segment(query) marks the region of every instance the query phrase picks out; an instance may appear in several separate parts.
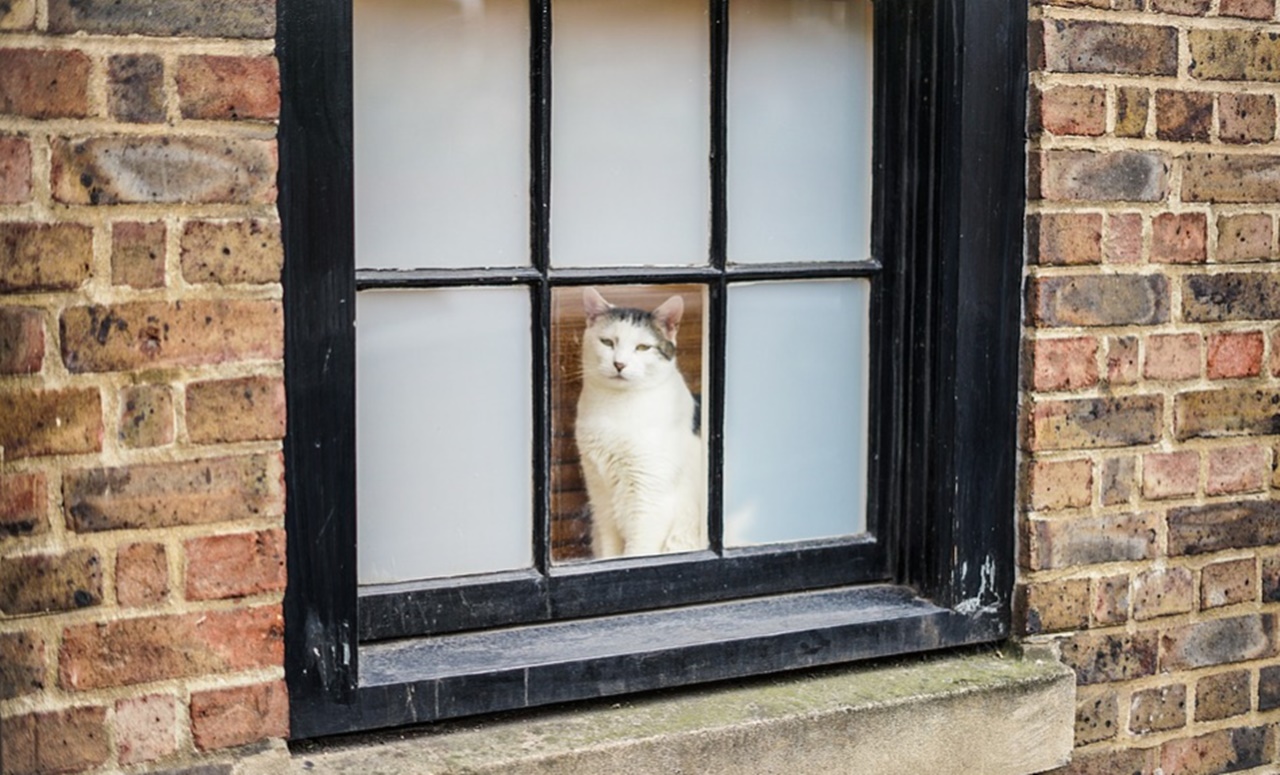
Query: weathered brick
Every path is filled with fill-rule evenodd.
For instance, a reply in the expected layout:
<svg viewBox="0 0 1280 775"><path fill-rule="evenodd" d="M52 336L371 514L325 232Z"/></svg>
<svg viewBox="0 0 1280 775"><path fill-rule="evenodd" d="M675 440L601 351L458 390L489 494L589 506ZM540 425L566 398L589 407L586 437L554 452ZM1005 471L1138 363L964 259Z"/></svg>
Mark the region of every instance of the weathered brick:
<svg viewBox="0 0 1280 775"><path fill-rule="evenodd" d="M1085 326L1148 325L1167 322L1169 314L1169 291L1167 279L1160 275L1115 275L1053 276L1034 279L1030 286L1030 309L1034 321L1042 326Z"/></svg>
<svg viewBox="0 0 1280 775"><path fill-rule="evenodd" d="M1204 263L1207 258L1207 219L1204 213L1161 213L1152 219L1152 240L1150 260L1155 263Z"/></svg>
<svg viewBox="0 0 1280 775"><path fill-rule="evenodd" d="M1046 131L1059 135L1101 136L1106 130L1106 93L1104 89L1086 86L1055 86L1042 90L1039 94L1038 104L1039 108L1038 117L1040 126Z"/></svg>
<svg viewBox="0 0 1280 775"><path fill-rule="evenodd" d="M1267 727L1224 729L1195 737L1168 741L1161 746L1161 772L1183 775L1212 775L1250 769L1266 763L1273 745L1274 733Z"/></svg>
<svg viewBox="0 0 1280 775"><path fill-rule="evenodd" d="M1071 763L1061 768L1049 771L1046 775L1149 775L1155 771L1159 764L1159 747L1151 748L1122 748L1107 750L1079 750L1072 753Z"/></svg>
<svg viewBox="0 0 1280 775"><path fill-rule="evenodd" d="M167 551L162 543L131 543L120 546L117 552L116 569L116 595L118 603L122 606L136 607L152 605L164 602L168 598L169 585Z"/></svg>
<svg viewBox="0 0 1280 775"><path fill-rule="evenodd" d="M159 123L165 119L163 60L156 54L128 54L111 56L108 61L108 105L111 116L117 120L136 123Z"/></svg>
<svg viewBox="0 0 1280 775"><path fill-rule="evenodd" d="M120 392L121 413L118 438L126 447L139 448L167 445L174 441L174 416L172 396L169 386L144 384L125 387Z"/></svg>
<svg viewBox="0 0 1280 775"><path fill-rule="evenodd" d="M1194 451L1181 451L1166 453L1152 453L1143 456L1143 481L1142 488L1143 496L1148 499L1164 499L1194 495L1198 487L1200 455Z"/></svg>
<svg viewBox="0 0 1280 775"><path fill-rule="evenodd" d="M170 0L158 5L152 0L49 0L49 30L55 33L87 32L93 34L120 35L134 34L163 37L181 37L185 36L264 39L273 37L275 30L275 0Z"/></svg>
<svg viewBox="0 0 1280 775"><path fill-rule="evenodd" d="M152 616L65 627L59 659L59 684L65 689L81 691L170 679L278 666L283 660L283 620L278 605L176 615Z"/></svg>
<svg viewBox="0 0 1280 775"><path fill-rule="evenodd" d="M78 772L95 768L106 763L111 754L105 722L106 708L85 705L52 712L33 713L10 717L0 722L0 750L4 751L4 775L48 775Z"/></svg>
<svg viewBox="0 0 1280 775"><path fill-rule="evenodd" d="M246 119L271 120L278 116L280 108L280 90L278 66L274 57L198 56L184 56L179 59L176 78L181 112L185 118L213 120L231 120Z"/></svg>
<svg viewBox="0 0 1280 775"><path fill-rule="evenodd" d="M1170 568L1166 569L1154 569L1137 574L1133 580L1132 589L1133 606L1132 611L1134 620L1144 620L1191 611L1194 606L1194 583L1192 573L1184 568Z"/></svg>
<svg viewBox="0 0 1280 775"><path fill-rule="evenodd" d="M1161 89L1155 92L1156 120L1156 135L1158 139L1179 142L1207 142L1211 136L1214 101L1213 94L1206 92L1191 92Z"/></svg>
<svg viewBox="0 0 1280 775"><path fill-rule="evenodd" d="M1140 340L1135 336L1118 336L1106 338L1107 345L1106 366L1107 382L1112 385L1133 384L1139 380Z"/></svg>
<svg viewBox="0 0 1280 775"><path fill-rule="evenodd" d="M1120 86L1116 90L1114 134L1119 137L1143 137L1146 131L1151 99L1150 93L1146 88Z"/></svg>
<svg viewBox="0 0 1280 775"><path fill-rule="evenodd" d="M284 589L286 581L284 532L274 529L247 533L213 536L191 539L185 542L186 566L186 598L196 600L217 599L246 596Z"/></svg>
<svg viewBox="0 0 1280 775"><path fill-rule="evenodd" d="M1045 64L1049 71L1068 72L1147 75L1175 75L1177 70L1177 30L1172 27L1118 24L1088 21L1072 21L1052 20L1043 24Z"/></svg>
<svg viewBox="0 0 1280 775"><path fill-rule="evenodd" d="M1160 667L1161 671L1169 671L1246 661L1274 656L1276 652L1276 614L1268 613L1202 621L1166 630L1161 638Z"/></svg>
<svg viewBox="0 0 1280 775"><path fill-rule="evenodd" d="M1030 172L1029 196L1052 201L1122 201L1155 202L1163 200L1168 194L1169 159L1164 153L1145 151L1123 151L1101 152L1082 150L1049 150L1041 153L1029 160Z"/></svg>
<svg viewBox="0 0 1280 775"><path fill-rule="evenodd" d="M190 283L257 284L279 282L282 265L283 253L279 223L257 220L227 222L191 221L186 224L181 241L181 264L184 278Z"/></svg>
<svg viewBox="0 0 1280 775"><path fill-rule="evenodd" d="M37 373L42 369L45 345L43 316L39 309L14 306L0 306L0 375Z"/></svg>
<svg viewBox="0 0 1280 775"><path fill-rule="evenodd" d="M1155 518L1150 514L1123 514L1078 518L1028 521L1027 559L1030 569L1035 570L1072 567L1110 562L1152 559L1155 553Z"/></svg>
<svg viewBox="0 0 1280 775"><path fill-rule="evenodd" d="M1088 626L1090 609L1089 578L1025 584L1019 588L1019 603L1024 634L1084 629Z"/></svg>
<svg viewBox="0 0 1280 775"><path fill-rule="evenodd" d="M1272 710L1280 706L1280 666L1265 666L1259 671L1258 696L1258 711Z"/></svg>
<svg viewBox="0 0 1280 775"><path fill-rule="evenodd" d="M1261 558L1261 574L1262 602L1267 603L1280 602L1280 556L1270 556Z"/></svg>
<svg viewBox="0 0 1280 775"><path fill-rule="evenodd" d="M1223 142L1237 144L1266 143L1275 138L1275 103L1273 95L1224 93L1218 96L1219 137Z"/></svg>
<svg viewBox="0 0 1280 775"><path fill-rule="evenodd" d="M72 373L131 370L136 368L203 364L247 360L278 360L282 357L283 339L282 309L279 302L255 300L188 300L175 302L131 302L108 306L79 306L67 308L61 316L62 357L65 365Z"/></svg>
<svg viewBox="0 0 1280 775"><path fill-rule="evenodd" d="M0 136L0 204L13 204L24 203L30 200L32 189L32 157L29 143L25 138Z"/></svg>
<svg viewBox="0 0 1280 775"><path fill-rule="evenodd" d="M1210 8L1210 0L1151 0L1151 9L1161 13L1167 13L1185 16L1204 16Z"/></svg>
<svg viewBox="0 0 1280 775"><path fill-rule="evenodd" d="M1121 574L1092 579L1092 594L1091 615L1093 624L1099 626L1124 623L1129 617L1130 582L1128 575Z"/></svg>
<svg viewBox="0 0 1280 775"><path fill-rule="evenodd" d="M13 222L0 222L0 292L77 289L89 276L92 257L92 231L90 227L72 223L44 224Z"/></svg>
<svg viewBox="0 0 1280 775"><path fill-rule="evenodd" d="M1252 434L1263 435L1280 433L1280 391L1257 388L1223 388L1184 392L1176 396L1174 409L1176 434L1179 439L1198 437L1217 437Z"/></svg>
<svg viewBox="0 0 1280 775"><path fill-rule="evenodd" d="M1270 258L1273 252L1273 229L1270 215L1258 213L1232 216L1220 216L1217 221L1218 234L1215 261L1222 263L1263 260Z"/></svg>
<svg viewBox="0 0 1280 775"><path fill-rule="evenodd" d="M163 222L119 222L112 225L112 282L117 285L125 285L136 288L156 288L165 286L165 251L166 227Z"/></svg>
<svg viewBox="0 0 1280 775"><path fill-rule="evenodd" d="M1210 379L1224 379L1256 376L1261 373L1265 343L1262 331L1249 331L1247 332L1232 332L1209 335L1207 343L1207 373Z"/></svg>
<svg viewBox="0 0 1280 775"><path fill-rule="evenodd" d="M12 615L71 610L102 604L102 565L98 552L93 549L74 549L61 554L40 554L0 558L0 612Z"/></svg>
<svg viewBox="0 0 1280 775"><path fill-rule="evenodd" d="M1280 275L1261 272L1231 272L1218 274L1184 276L1182 288L1183 308L1182 317L1189 322L1217 322L1239 320L1272 320L1280 318Z"/></svg>
<svg viewBox="0 0 1280 775"><path fill-rule="evenodd" d="M96 452L102 450L103 422L100 396L96 388L56 390L22 390L0 393L0 444L6 460L39 456Z"/></svg>
<svg viewBox="0 0 1280 775"><path fill-rule="evenodd" d="M1058 401L1047 401L1036 404L1032 412L1031 447L1038 450L1079 449L1118 447L1152 443L1159 439L1162 429L1163 397L1158 395L1134 395L1108 398L1092 398Z"/></svg>
<svg viewBox="0 0 1280 775"><path fill-rule="evenodd" d="M1156 633L1149 632L1104 634L1080 633L1064 640L1061 645L1062 660L1077 673L1077 685L1086 685L1133 679L1154 674L1157 660L1158 638Z"/></svg>
<svg viewBox="0 0 1280 775"><path fill-rule="evenodd" d="M45 687L45 668L46 648L43 638L36 632L0 632L0 701L43 691Z"/></svg>
<svg viewBox="0 0 1280 775"><path fill-rule="evenodd" d="M1032 508L1036 511L1086 507L1092 502L1092 462L1087 459L1062 461L1035 461L1029 468L1029 488Z"/></svg>
<svg viewBox="0 0 1280 775"><path fill-rule="evenodd" d="M1118 699L1115 690L1104 687L1084 687L1077 691L1077 705L1075 725L1075 745L1079 746L1114 738L1118 731Z"/></svg>
<svg viewBox="0 0 1280 775"><path fill-rule="evenodd" d="M85 117L89 113L88 84L92 62L83 52L72 50L59 50L0 48L0 113L39 119Z"/></svg>
<svg viewBox="0 0 1280 775"><path fill-rule="evenodd" d="M202 751L246 744L260 740L287 736L289 728L287 690L283 682L270 683L193 693L191 699L191 727L196 746Z"/></svg>
<svg viewBox="0 0 1280 775"><path fill-rule="evenodd" d="M1221 0L1219 6L1219 14L1225 16L1263 20L1270 20L1275 13L1275 5L1274 0Z"/></svg>
<svg viewBox="0 0 1280 775"><path fill-rule="evenodd" d="M186 390L186 422L189 439L196 443L206 443L276 439L283 438L285 429L285 398L283 380L276 377L249 377L231 380L214 380L191 383Z"/></svg>
<svg viewBox="0 0 1280 775"><path fill-rule="evenodd" d="M1134 692L1131 698L1129 720L1129 730L1137 734L1142 734L1173 729L1185 726L1187 698L1185 684L1174 684Z"/></svg>
<svg viewBox="0 0 1280 775"><path fill-rule="evenodd" d="M1032 251L1030 259L1044 265L1065 265L1098 264L1101 259L1102 215L1097 213L1044 213L1031 215L1028 220L1028 246Z"/></svg>
<svg viewBox="0 0 1280 775"><path fill-rule="evenodd" d="M128 765L163 758L177 751L177 699L171 695L153 694L119 700L115 704L112 724L121 764Z"/></svg>
<svg viewBox="0 0 1280 775"><path fill-rule="evenodd" d="M55 200L68 204L187 203L270 204L276 200L276 149L274 141L236 138L156 136L134 137L111 136L74 140L59 137L52 141L52 190Z"/></svg>
<svg viewBox="0 0 1280 775"><path fill-rule="evenodd" d="M1094 337L1036 339L1032 346L1032 369L1033 387L1039 391L1072 390L1097 384L1099 377L1097 360L1098 342Z"/></svg>
<svg viewBox="0 0 1280 775"><path fill-rule="evenodd" d="M1246 203L1270 203L1275 201L1280 180L1280 157L1267 155L1209 153L1205 154L1188 154L1183 161L1181 197L1186 202Z"/></svg>
<svg viewBox="0 0 1280 775"><path fill-rule="evenodd" d="M1253 445L1212 449L1208 451L1206 494L1215 495L1262 491L1265 487L1265 479L1269 467L1268 452L1264 447Z"/></svg>
<svg viewBox="0 0 1280 775"><path fill-rule="evenodd" d="M1195 685L1196 704L1195 721L1205 721L1222 719L1248 712L1251 708L1251 682L1248 670L1237 670L1204 677L1198 680Z"/></svg>
<svg viewBox="0 0 1280 775"><path fill-rule="evenodd" d="M1188 506L1171 509L1168 515L1168 541L1170 555L1200 554L1233 548L1246 548L1280 543L1280 502L1264 501L1243 501L1236 503L1215 504L1200 506Z"/></svg>
<svg viewBox="0 0 1280 775"><path fill-rule="evenodd" d="M35 0L8 0L0 5L0 30L10 31L17 30L29 30L34 27L35 17Z"/></svg>
<svg viewBox="0 0 1280 775"><path fill-rule="evenodd" d="M1258 591L1256 561L1252 558L1215 563L1205 566L1201 571L1201 608L1206 609L1226 606L1256 600Z"/></svg>
<svg viewBox="0 0 1280 775"><path fill-rule="evenodd" d="M1145 358L1143 372L1148 379L1169 380L1185 380L1198 378L1201 374L1202 363L1201 338L1199 334L1158 334L1147 337Z"/></svg>
<svg viewBox="0 0 1280 775"><path fill-rule="evenodd" d="M1135 457L1131 456L1107 458L1102 465L1101 501L1104 506L1114 506L1129 503L1132 499L1136 477Z"/></svg>
<svg viewBox="0 0 1280 775"><path fill-rule="evenodd" d="M1188 33L1191 61L1188 73L1194 78L1205 80L1230 80L1271 82L1280 81L1280 71L1274 64L1280 61L1280 39L1261 29L1219 29L1193 28Z"/></svg>
<svg viewBox="0 0 1280 775"><path fill-rule="evenodd" d="M44 534L49 531L46 477L42 472L16 472L9 474L0 473L0 540L10 537Z"/></svg>
<svg viewBox="0 0 1280 775"><path fill-rule="evenodd" d="M282 463L278 455L255 455L184 462L106 468L71 470L64 475L63 490L68 526L79 533L119 529L167 527L186 524L204 524L281 514L283 507Z"/></svg>

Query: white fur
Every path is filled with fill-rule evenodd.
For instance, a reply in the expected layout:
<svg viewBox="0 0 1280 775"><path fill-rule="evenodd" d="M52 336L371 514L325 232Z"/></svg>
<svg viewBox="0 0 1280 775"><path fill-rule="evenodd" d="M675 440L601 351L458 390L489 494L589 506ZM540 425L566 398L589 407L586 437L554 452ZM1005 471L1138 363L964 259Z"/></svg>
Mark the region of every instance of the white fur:
<svg viewBox="0 0 1280 775"><path fill-rule="evenodd" d="M593 288L583 291L588 323L582 340L583 389L577 406L576 438L592 513L594 555L599 558L706 549L706 478L702 439L691 430L695 402L674 360L660 355L660 337L647 327L607 317L610 306ZM684 304L677 295L655 309L654 315L673 343Z"/></svg>

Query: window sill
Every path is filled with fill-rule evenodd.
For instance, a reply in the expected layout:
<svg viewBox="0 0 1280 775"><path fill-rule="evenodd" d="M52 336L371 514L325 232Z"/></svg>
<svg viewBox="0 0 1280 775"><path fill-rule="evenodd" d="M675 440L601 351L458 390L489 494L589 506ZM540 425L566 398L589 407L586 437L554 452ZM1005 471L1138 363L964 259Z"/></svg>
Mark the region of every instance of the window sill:
<svg viewBox="0 0 1280 775"><path fill-rule="evenodd" d="M891 663L818 670L628 698L616 703L603 701L476 722L451 722L417 730L295 745L294 770L322 773L439 773L531 771L580 775L638 771L720 773L762 772L847 772L853 762L859 772L916 774L935 771L943 761L948 771L1024 775L1050 769L1068 762L1073 741L1075 680L1072 672L1053 660L985 653L908 659Z"/></svg>

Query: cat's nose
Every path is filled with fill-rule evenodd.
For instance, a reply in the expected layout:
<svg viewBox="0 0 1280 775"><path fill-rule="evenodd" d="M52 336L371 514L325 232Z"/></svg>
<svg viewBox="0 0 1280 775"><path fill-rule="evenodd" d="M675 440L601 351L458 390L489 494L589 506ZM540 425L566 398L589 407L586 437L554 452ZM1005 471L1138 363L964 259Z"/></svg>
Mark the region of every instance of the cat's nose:
<svg viewBox="0 0 1280 775"><path fill-rule="evenodd" d="M623 371L626 366L626 364L622 362L614 361L613 364L616 370L620 373Z"/></svg>

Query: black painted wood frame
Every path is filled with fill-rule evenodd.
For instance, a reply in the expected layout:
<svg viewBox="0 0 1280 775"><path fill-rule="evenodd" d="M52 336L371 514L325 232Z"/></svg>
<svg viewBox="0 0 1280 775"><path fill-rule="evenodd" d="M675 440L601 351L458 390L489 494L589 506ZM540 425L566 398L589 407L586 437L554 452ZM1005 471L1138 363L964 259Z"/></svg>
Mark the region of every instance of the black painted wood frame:
<svg viewBox="0 0 1280 775"><path fill-rule="evenodd" d="M869 534L854 539L646 560L524 572L358 590L355 553L354 300L357 287L527 284L536 304L553 282L632 281L629 270L556 274L546 266L546 217L532 217L533 269L384 274L354 271L350 0L278 0L278 41L283 97L280 131L280 206L285 247L288 535L289 584L285 596L285 661L294 738L318 736L997 640L1008 635L1013 574L1017 348L1024 186L1025 3L1014 0L880 0L876 4L876 139L872 261L850 266L735 267L724 264L723 196L713 196L710 268L664 270L657 279L708 281L714 305L723 303L723 284L738 278L871 276L873 280L873 378ZM549 0L532 4L531 89L549 98ZM546 201L548 186L547 103L532 104L533 200ZM727 0L712 0L712 60L726 58ZM724 186L723 138L713 138L712 186ZM713 84L713 127L724 127L723 83Z"/></svg>

